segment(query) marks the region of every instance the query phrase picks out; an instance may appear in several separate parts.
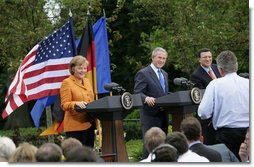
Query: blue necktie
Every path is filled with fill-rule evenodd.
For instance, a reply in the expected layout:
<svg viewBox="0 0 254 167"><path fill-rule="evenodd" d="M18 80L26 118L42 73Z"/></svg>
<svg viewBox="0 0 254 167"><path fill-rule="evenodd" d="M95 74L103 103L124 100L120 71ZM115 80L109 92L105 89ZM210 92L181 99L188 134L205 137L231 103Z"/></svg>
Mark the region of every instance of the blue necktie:
<svg viewBox="0 0 254 167"><path fill-rule="evenodd" d="M160 69L158 69L158 72L157 70L159 77L160 83L164 91L165 94L165 83L164 78Z"/></svg>

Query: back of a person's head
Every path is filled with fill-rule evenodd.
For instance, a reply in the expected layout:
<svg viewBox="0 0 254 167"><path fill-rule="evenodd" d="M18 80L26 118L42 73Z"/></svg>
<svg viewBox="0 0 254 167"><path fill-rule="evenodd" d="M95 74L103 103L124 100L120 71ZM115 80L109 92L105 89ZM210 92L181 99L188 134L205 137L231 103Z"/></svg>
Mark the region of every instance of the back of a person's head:
<svg viewBox="0 0 254 167"><path fill-rule="evenodd" d="M9 162L36 162L36 158L35 156L38 149L38 148L33 145L32 145L28 143L24 142L25 143L20 144L13 154L11 156L9 160Z"/></svg>
<svg viewBox="0 0 254 167"><path fill-rule="evenodd" d="M145 134L144 139L144 143L146 148L149 153L155 148L161 144L165 143L166 135L160 128L156 127L153 127L149 129Z"/></svg>
<svg viewBox="0 0 254 167"><path fill-rule="evenodd" d="M82 143L78 140L75 138L69 137L71 138L64 139L61 144L62 152L63 150L63 155L66 156L67 152L72 148L78 146L78 147L82 147Z"/></svg>
<svg viewBox="0 0 254 167"><path fill-rule="evenodd" d="M68 162L97 162L99 160L98 156L97 156L95 151L91 148L87 146L84 146L80 147L76 146L76 147L71 148L67 153L65 157L65 161Z"/></svg>
<svg viewBox="0 0 254 167"><path fill-rule="evenodd" d="M8 137L4 136L0 136L0 156L2 159L2 160L6 159L8 161L10 157L16 149L16 146L12 139L11 139Z"/></svg>
<svg viewBox="0 0 254 167"><path fill-rule="evenodd" d="M226 51L223 51L217 56L216 61L218 68L223 68L223 69L225 73L226 74L236 72L238 71L238 63L237 58L233 52L229 50L224 50Z"/></svg>
<svg viewBox="0 0 254 167"><path fill-rule="evenodd" d="M60 162L62 159L62 152L61 147L54 143L46 143L42 145L38 148L36 155L36 158L37 162Z"/></svg>
<svg viewBox="0 0 254 167"><path fill-rule="evenodd" d="M181 132L186 136L189 141L195 140L199 140L201 135L201 125L197 118L193 117L188 117L183 120L182 121L180 127Z"/></svg>
<svg viewBox="0 0 254 167"><path fill-rule="evenodd" d="M176 148L171 145L167 144L162 144L160 145L154 149L151 153L151 162L177 162L178 157L178 153Z"/></svg>
<svg viewBox="0 0 254 167"><path fill-rule="evenodd" d="M178 155L181 155L188 151L188 144L186 136L183 133L179 132L172 132L171 134L166 137L166 143L171 145L175 147L177 149Z"/></svg>

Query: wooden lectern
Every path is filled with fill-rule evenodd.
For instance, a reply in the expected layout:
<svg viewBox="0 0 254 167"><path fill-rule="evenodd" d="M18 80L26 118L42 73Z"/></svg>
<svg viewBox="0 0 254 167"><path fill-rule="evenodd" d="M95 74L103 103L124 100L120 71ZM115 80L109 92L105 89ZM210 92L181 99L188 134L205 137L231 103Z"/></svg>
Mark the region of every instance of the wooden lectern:
<svg viewBox="0 0 254 167"><path fill-rule="evenodd" d="M131 112L133 108L140 107L143 105L141 100L141 96L138 94L132 95L133 99L133 101L132 99L133 105L132 109L128 110L124 109L124 108L121 103L121 95L104 97L88 104L85 110L91 114L93 116L99 119L101 123L102 127L102 153L101 157L106 161L121 162L128 162L128 157L125 144L124 142L124 138L123 125L122 120ZM76 110L80 110L82 109L78 109Z"/></svg>
<svg viewBox="0 0 254 167"><path fill-rule="evenodd" d="M198 104L196 104L192 101L191 96L191 90L187 90L185 91L180 91L168 94L168 95L161 97L157 98L156 101L156 105L161 107L165 110L168 111L169 114L172 114L172 130L175 131L179 131L181 122L185 117L189 116L193 113L197 112L198 106ZM205 90L201 90L202 95L204 91Z"/></svg>

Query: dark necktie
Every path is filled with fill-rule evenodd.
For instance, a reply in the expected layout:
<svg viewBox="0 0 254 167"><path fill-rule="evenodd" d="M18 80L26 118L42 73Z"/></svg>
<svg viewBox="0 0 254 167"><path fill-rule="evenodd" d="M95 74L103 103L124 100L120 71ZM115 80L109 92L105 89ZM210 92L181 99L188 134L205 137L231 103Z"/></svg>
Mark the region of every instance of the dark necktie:
<svg viewBox="0 0 254 167"><path fill-rule="evenodd" d="M158 72L157 70L159 77L160 83L164 91L165 94L165 83L164 78L160 69L158 69Z"/></svg>

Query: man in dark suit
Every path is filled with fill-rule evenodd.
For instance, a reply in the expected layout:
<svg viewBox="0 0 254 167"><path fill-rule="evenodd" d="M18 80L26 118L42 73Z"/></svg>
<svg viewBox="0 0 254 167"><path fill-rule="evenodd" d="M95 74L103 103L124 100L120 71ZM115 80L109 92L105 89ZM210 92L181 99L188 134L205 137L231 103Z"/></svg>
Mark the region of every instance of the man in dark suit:
<svg viewBox="0 0 254 167"><path fill-rule="evenodd" d="M143 138L147 130L148 130L152 127L160 127L167 135L168 129L168 114L159 107L155 105L155 99L162 96L166 95L168 91L168 73L161 69L165 64L168 54L165 49L161 48L162 47L158 47L153 50L152 55L152 63L146 67L137 72L135 77L134 94L140 94L143 104L144 104L140 112L140 119ZM145 148L143 143L142 159L146 159L149 153Z"/></svg>
<svg viewBox="0 0 254 167"><path fill-rule="evenodd" d="M207 85L214 79L221 77L216 64L212 64L212 54L209 48L203 48L198 52L199 62L200 64L192 74L191 77L191 82L194 83L194 86L199 88L200 89L206 89ZM198 118L201 124L202 128L202 132L204 139L204 144L210 145L215 144L215 131L213 127L210 119L206 120L202 120L199 118Z"/></svg>
<svg viewBox="0 0 254 167"><path fill-rule="evenodd" d="M189 117L188 117L183 120L182 121L180 127L181 132L186 136L190 150L198 154L198 155L206 157L210 162L222 162L222 158L220 153L215 150L208 147L202 143L203 140L201 130L201 125L197 118L191 116Z"/></svg>

